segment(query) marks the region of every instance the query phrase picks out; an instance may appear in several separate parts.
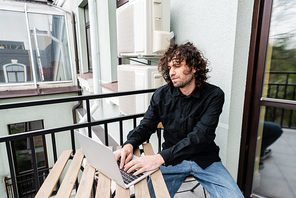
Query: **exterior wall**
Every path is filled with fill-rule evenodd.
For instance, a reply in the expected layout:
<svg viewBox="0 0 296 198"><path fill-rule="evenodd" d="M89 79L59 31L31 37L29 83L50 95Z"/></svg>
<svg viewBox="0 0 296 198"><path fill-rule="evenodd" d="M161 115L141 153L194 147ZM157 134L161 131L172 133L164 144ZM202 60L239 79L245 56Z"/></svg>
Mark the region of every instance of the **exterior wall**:
<svg viewBox="0 0 296 198"><path fill-rule="evenodd" d="M99 56L99 67L98 74L93 74L93 76L98 75L101 83L107 83L112 82L117 80L117 67L118 63L117 58L116 20L116 1L103 0L101 1L96 1L97 18L98 34ZM87 61L86 46L85 41L86 43L84 20L84 14L83 10L85 5L87 4L87 0L66 0L62 7L66 9L74 12L76 20L76 29L78 41L78 45L80 69L81 73L87 72L86 67Z"/></svg>
<svg viewBox="0 0 296 198"><path fill-rule="evenodd" d="M216 142L220 147L220 155L224 164L236 180L237 176L238 164L239 156L242 116L243 110L245 85L246 81L246 75L251 24L252 14L253 2L249 1L231 1L227 0L219 1L208 1L194 0L186 1L171 0L171 31L174 31L177 43L183 43L187 41L193 42L203 53L205 57L209 60L211 69L209 82L219 86L225 93L225 102L219 124L216 133Z"/></svg>
<svg viewBox="0 0 296 198"><path fill-rule="evenodd" d="M72 108L77 103L73 102L68 103L64 103L53 105L47 105L32 107L11 109L7 110L0 110L0 136L5 136L9 134L8 128L7 124L11 124L25 122L37 120L43 120L44 124L44 128L51 128L73 124L72 115ZM3 142L0 146L0 158L1 162L0 167L0 196L3 197L6 195L2 178L10 175L7 153L6 152L6 147ZM63 150L71 149L71 142L69 130L68 132L63 132L56 134L57 156L59 156ZM1 99L0 103L7 103L27 101L47 99L53 98L64 97L76 96L78 94L58 94L60 95L43 96L35 97L31 97L12 99ZM53 167L53 157L51 137L50 135L46 135L46 143L49 167Z"/></svg>

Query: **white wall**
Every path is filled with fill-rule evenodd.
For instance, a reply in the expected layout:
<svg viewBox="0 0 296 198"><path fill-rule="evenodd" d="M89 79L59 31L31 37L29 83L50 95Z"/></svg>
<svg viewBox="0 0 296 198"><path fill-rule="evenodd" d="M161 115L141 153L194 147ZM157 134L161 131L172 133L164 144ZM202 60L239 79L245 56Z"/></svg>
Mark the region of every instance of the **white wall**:
<svg viewBox="0 0 296 198"><path fill-rule="evenodd" d="M221 147L220 155L224 164L236 180L237 176L237 169L240 145L241 128L243 108L246 73L251 22L252 14L253 2L249 1L239 1L229 0L213 1L191 0L183 1L171 0L171 31L174 31L177 43L183 43L187 41L193 42L194 45L203 52L204 56L209 60L211 69L209 82L222 88L225 93L225 102L217 131L216 143Z"/></svg>
<svg viewBox="0 0 296 198"><path fill-rule="evenodd" d="M229 128L227 150L227 166L235 179L237 178L237 170L241 137L241 132L243 113L243 106L244 104L245 90L247 69L249 48L251 29L251 25L253 9L253 1L242 1L244 0L238 2L237 26L236 31L233 67L233 71L231 89L231 95L229 113Z"/></svg>

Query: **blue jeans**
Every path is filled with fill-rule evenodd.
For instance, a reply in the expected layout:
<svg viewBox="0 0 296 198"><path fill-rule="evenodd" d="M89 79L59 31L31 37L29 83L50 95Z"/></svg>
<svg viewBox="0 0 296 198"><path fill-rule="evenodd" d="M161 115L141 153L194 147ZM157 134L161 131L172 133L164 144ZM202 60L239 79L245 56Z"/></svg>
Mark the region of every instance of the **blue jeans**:
<svg viewBox="0 0 296 198"><path fill-rule="evenodd" d="M190 175L194 177L206 190L209 194L211 198L244 198L241 192L236 183L230 174L221 162L215 162L205 169L203 169L199 166L193 161L184 160L183 162L177 165L173 166L161 166L160 169L162 173L171 197L173 198L176 193L182 184L186 179ZM151 196L151 198L155 197L154 192L150 178L148 181L148 185Z"/></svg>

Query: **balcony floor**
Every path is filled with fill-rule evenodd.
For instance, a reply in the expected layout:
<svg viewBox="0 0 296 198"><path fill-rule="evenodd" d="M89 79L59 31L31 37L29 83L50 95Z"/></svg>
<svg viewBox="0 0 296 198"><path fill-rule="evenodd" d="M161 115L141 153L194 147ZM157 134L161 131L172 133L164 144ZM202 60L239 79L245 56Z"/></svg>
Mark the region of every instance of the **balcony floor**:
<svg viewBox="0 0 296 198"><path fill-rule="evenodd" d="M268 159L264 160L264 168L259 170L260 176L260 186L254 189L254 193L255 193L264 197L296 198L296 171L295 167L296 161L296 130L287 129L283 129L283 133L281 137L273 144L269 147L272 149L272 153Z"/></svg>

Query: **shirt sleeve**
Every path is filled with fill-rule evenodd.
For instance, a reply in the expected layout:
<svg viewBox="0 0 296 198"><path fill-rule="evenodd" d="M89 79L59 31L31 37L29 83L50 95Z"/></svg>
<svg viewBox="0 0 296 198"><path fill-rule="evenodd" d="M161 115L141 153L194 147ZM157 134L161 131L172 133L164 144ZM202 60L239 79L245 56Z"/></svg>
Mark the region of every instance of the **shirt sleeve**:
<svg viewBox="0 0 296 198"><path fill-rule="evenodd" d="M187 136L179 141L178 143L171 147L161 151L159 153L163 158L165 162L165 165L171 165L172 163L177 161L180 162L189 158L193 155L202 151L210 144L214 142L215 136L215 131L218 124L220 114L221 114L224 101L224 94L222 90L218 91L213 96L209 98L209 101L204 114L203 114L198 122L194 126L193 130L187 134Z"/></svg>
<svg viewBox="0 0 296 198"><path fill-rule="evenodd" d="M157 126L160 121L157 105L158 101L157 96L157 92L155 92L151 98L150 104L146 112L145 113L143 118L140 123L135 129L131 130L127 136L127 140L124 144L124 145L129 143L133 145L134 148L137 148L139 145L148 140L153 133L156 132Z"/></svg>

